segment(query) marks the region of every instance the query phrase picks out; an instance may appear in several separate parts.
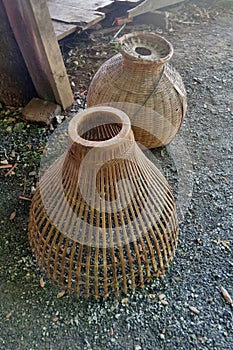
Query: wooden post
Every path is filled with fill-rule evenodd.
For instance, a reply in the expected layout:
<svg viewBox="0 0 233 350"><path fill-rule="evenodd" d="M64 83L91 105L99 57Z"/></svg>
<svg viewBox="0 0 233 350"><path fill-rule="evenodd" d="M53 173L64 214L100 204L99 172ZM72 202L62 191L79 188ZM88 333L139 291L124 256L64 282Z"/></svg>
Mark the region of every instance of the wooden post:
<svg viewBox="0 0 233 350"><path fill-rule="evenodd" d="M3 0L4 5L13 31L18 44L39 97L46 100L55 101L65 109L73 103L73 96L62 57L53 27L46 1L47 0Z"/></svg>

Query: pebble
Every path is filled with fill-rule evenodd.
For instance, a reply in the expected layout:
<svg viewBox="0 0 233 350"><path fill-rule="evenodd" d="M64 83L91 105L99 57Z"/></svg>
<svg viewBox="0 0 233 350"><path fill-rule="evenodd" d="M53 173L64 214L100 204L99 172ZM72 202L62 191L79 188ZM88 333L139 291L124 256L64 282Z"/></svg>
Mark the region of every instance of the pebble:
<svg viewBox="0 0 233 350"><path fill-rule="evenodd" d="M8 165L8 161L9 160L5 159L1 161L0 162L2 165Z"/></svg>
<svg viewBox="0 0 233 350"><path fill-rule="evenodd" d="M142 347L139 345L135 345L134 350L142 350Z"/></svg>
<svg viewBox="0 0 233 350"><path fill-rule="evenodd" d="M160 294L158 297L160 301L166 298L166 295L164 294Z"/></svg>

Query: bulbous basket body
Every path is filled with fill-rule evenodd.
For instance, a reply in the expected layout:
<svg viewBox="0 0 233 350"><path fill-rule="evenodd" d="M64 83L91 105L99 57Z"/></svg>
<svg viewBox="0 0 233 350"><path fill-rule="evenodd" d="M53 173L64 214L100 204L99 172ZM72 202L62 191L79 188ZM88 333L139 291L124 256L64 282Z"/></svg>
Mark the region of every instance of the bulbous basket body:
<svg viewBox="0 0 233 350"><path fill-rule="evenodd" d="M178 229L174 200L169 186L166 180L153 163L148 160L135 142L128 117L124 112L110 107L93 107L80 113L72 119L69 125L69 146L67 151L49 167L40 181L32 201L29 224L29 241L39 264L48 277L65 290L75 292L76 296L107 296L111 293L118 295L122 292L126 293L138 286L143 287L145 283L154 276L162 276L173 257L177 243Z"/></svg>
<svg viewBox="0 0 233 350"><path fill-rule="evenodd" d="M122 109L129 115L134 133L136 141L148 148L153 148L167 145L174 137L178 131L183 121L186 111L186 91L180 75L172 66L167 63L170 59L173 53L173 49L170 43L166 40L158 35L148 32L139 32L126 35L119 39L119 48L120 52L105 62L99 69L95 75L91 83L88 91L87 102L88 107L108 103L121 102L120 109ZM151 109L150 115L146 115L145 110L140 108L145 106L147 111Z"/></svg>

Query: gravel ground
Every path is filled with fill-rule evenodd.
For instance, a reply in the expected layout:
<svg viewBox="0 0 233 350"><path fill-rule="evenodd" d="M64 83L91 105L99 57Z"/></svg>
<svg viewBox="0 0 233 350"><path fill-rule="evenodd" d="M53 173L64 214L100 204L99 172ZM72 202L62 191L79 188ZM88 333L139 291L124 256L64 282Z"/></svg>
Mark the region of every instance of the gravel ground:
<svg viewBox="0 0 233 350"><path fill-rule="evenodd" d="M223 297L220 290L223 286L232 297L232 222L232 176L233 92L232 88L233 68L233 12L232 1L227 1L217 8L213 6L207 12L201 7L179 7L179 17L175 9L170 13L174 31L167 32L166 36L174 44L175 52L172 63L182 75L187 89L189 110L178 138L185 143L177 157L183 158L184 150L191 159L193 174L183 172L189 179L193 176L193 193L183 221L180 226L179 244L175 258L164 278L160 280L155 279L143 289L117 299L111 298L106 301L85 300L66 295L59 296L59 289L49 281L42 279L30 249L27 237L27 221L30 202L17 197L29 197L37 181L37 175L44 145L51 131L46 128L28 124L21 120L20 111L2 107L0 115L0 165L18 163L13 174L5 176L8 170L0 170L1 185L0 192L0 220L1 224L0 249L0 350L46 349L51 350L83 349L98 350L148 350L173 349L185 350L194 349L231 350L233 344L232 321L232 306ZM166 150L154 151L177 196L179 195L179 172L172 156L177 140ZM67 64L68 71L73 80L72 66ZM73 110L77 109L81 98L77 98ZM88 79L82 88L88 87ZM72 57L73 50L65 59Z"/></svg>

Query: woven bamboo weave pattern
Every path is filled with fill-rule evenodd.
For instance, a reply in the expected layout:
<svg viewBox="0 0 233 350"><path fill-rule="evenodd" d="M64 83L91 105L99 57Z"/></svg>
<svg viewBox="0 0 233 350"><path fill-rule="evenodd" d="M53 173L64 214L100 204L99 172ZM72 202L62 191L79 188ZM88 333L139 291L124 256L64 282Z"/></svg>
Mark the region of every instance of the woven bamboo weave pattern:
<svg viewBox="0 0 233 350"><path fill-rule="evenodd" d="M122 109L128 114L131 120L136 141L149 148L159 147L170 143L178 131L183 121L186 111L186 91L181 77L177 71L167 63L173 55L173 49L170 43L163 38L153 33L147 32L138 32L123 36L119 41L119 47L120 53L107 60L99 69L96 73L90 85L88 93L87 102L88 106L99 105L114 102L126 102L128 105L122 105ZM146 106L147 110L151 109L150 117L146 118L145 129L137 128L134 122L135 114L140 113L140 117L143 121L146 116L140 110L140 106ZM130 107L130 102L134 105Z"/></svg>
<svg viewBox="0 0 233 350"><path fill-rule="evenodd" d="M69 124L69 148L46 172L40 182L32 201L29 224L29 240L37 260L43 271L58 285L69 292L73 291L77 295L106 297L111 293L118 295L122 292L126 293L130 290L134 290L137 286L141 287L154 276L162 276L166 268L173 258L177 243L178 229L174 200L168 183L153 163L148 160L135 142L129 119L124 112L110 107L105 106L89 108L75 116Z"/></svg>

